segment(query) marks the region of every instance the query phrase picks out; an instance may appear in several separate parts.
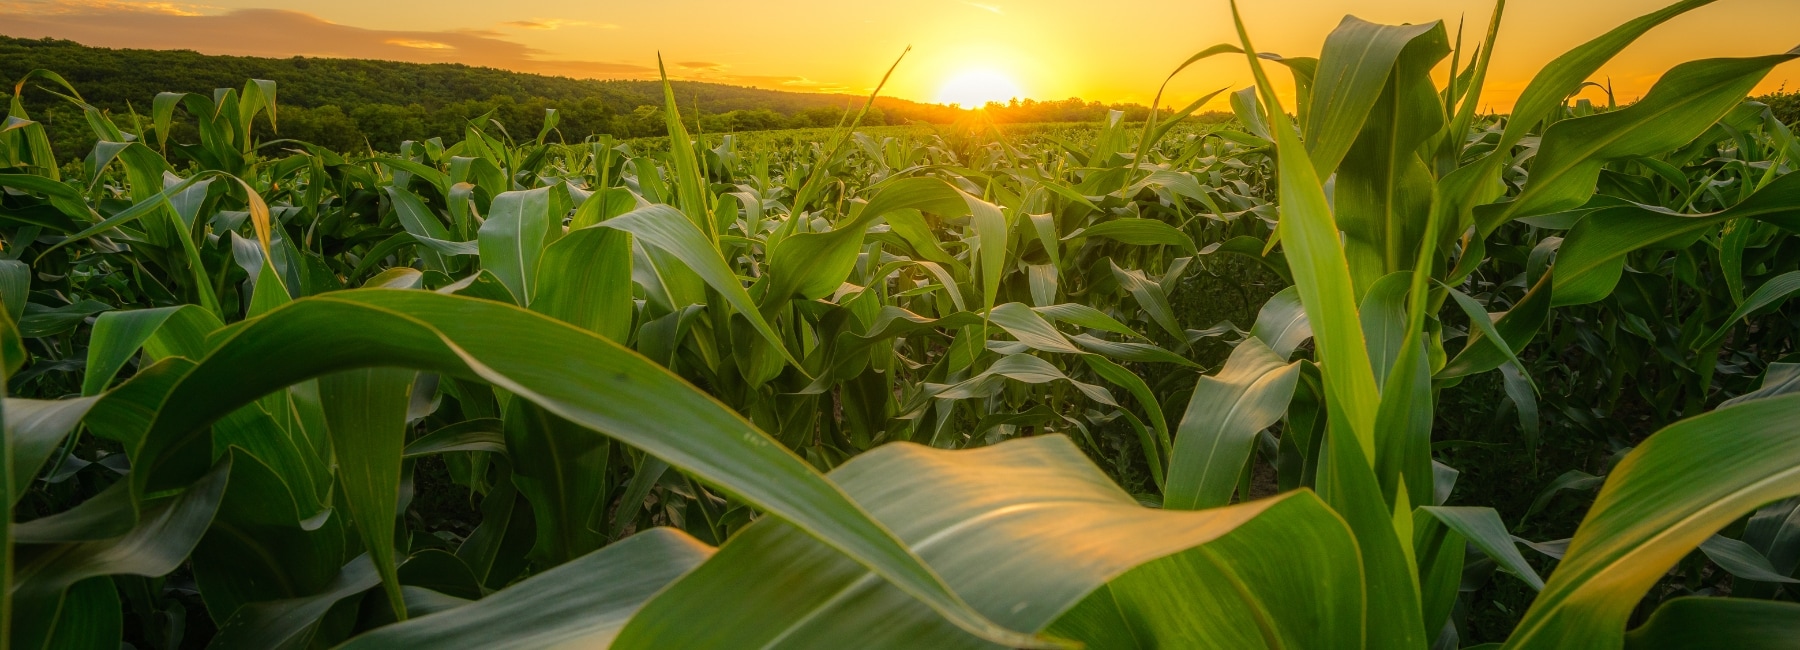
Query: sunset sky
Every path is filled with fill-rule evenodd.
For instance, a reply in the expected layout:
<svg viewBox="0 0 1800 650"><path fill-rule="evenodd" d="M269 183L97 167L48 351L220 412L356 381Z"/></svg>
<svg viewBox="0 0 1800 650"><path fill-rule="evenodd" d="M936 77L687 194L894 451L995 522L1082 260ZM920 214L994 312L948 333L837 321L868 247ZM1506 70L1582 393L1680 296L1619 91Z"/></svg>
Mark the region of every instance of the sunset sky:
<svg viewBox="0 0 1800 650"><path fill-rule="evenodd" d="M94 46L197 50L205 53L285 57L299 55L462 63L589 78L653 78L659 50L674 77L789 90L867 93L904 47L914 47L883 94L926 102L1008 96L1148 102L1162 78L1189 54L1216 43L1235 41L1226 0L915 0L877 3L822 0L660 0L652 2L397 0L208 0L199 3L104 0L0 0L0 35L68 38ZM1641 95L1668 66L1696 58L1781 53L1800 44L1800 0L1720 0L1658 28L1601 71L1626 101ZM1484 105L1504 111L1539 66L1575 45L1672 0L1511 0ZM1491 0L1243 0L1245 17L1259 50L1315 56L1325 36L1346 13L1383 23L1446 21L1453 35L1459 18L1467 18L1466 40L1479 40L1491 11ZM1185 72L1164 104L1182 104L1207 91L1249 85L1242 59L1223 57ZM1800 64L1777 67L1762 89L1800 86Z"/></svg>

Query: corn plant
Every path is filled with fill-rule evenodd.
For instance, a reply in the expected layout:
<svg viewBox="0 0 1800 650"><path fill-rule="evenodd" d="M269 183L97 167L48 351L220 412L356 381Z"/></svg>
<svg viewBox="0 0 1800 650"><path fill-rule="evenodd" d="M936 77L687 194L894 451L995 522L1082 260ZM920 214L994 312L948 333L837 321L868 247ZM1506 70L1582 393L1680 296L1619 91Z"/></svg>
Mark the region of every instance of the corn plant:
<svg viewBox="0 0 1800 650"><path fill-rule="evenodd" d="M947 130L841 128L781 136L689 134L665 85L665 141L565 140L553 111L533 138L473 115L460 142L406 142L394 153L356 155L251 135L255 119L277 128L275 85L256 81L211 96L164 94L125 128L47 70L19 82L1 139L0 362L15 396L5 400L6 563L0 630L13 648L115 647L124 635L155 648L191 645L190 618L213 625L208 647L1254 647L1458 647L1470 634L1459 589L1495 566L1538 594L1505 642L1512 647L1734 645L1793 636L1795 467L1792 324L1765 316L1794 291L1792 130L1743 95L1790 54L1681 64L1635 104L1566 104L1600 65L1649 29L1708 1L1689 0L1630 22L1552 61L1506 117L1477 114L1505 3L1473 47L1438 22L1387 27L1347 17L1315 58L1257 54L1248 30L1185 61L1244 54L1258 84L1230 95L1235 124L1183 124L1213 94L1174 114L1071 129L1013 130L975 116ZM1658 358L1663 426L1601 475L1564 475L1544 494L1600 486L1581 528L1567 542L1515 540L1496 509L1451 505L1458 471L1441 461L1441 403L1497 371L1530 452L1542 402L1595 403L1549 393L1564 374L1625 384L1615 353ZM22 98L29 90L79 106L100 142L75 178L66 178ZM1733 599L1648 593L1696 550L1733 579ZM1236 322L1196 323L1180 301L1217 273L1240 279ZM418 519L447 481L467 497L476 519L466 530ZM1299 101L1291 117L1270 86L1267 62L1292 71ZM1596 359L1555 364L1535 347L1569 341ZM175 120L193 119L200 142L180 143ZM1741 373L1724 401L1713 367Z"/></svg>

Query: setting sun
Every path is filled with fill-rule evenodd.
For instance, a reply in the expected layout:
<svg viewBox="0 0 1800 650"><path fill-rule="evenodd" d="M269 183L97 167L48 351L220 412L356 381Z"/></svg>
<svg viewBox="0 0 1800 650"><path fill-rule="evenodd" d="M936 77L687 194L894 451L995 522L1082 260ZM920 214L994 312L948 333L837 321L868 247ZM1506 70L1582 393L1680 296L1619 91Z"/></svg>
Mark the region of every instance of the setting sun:
<svg viewBox="0 0 1800 650"><path fill-rule="evenodd" d="M1004 74L991 70L973 70L963 72L949 79L941 88L936 99L938 103L959 105L966 108L978 108L990 102L1005 102L1011 99L1023 97L1024 93L1017 84Z"/></svg>

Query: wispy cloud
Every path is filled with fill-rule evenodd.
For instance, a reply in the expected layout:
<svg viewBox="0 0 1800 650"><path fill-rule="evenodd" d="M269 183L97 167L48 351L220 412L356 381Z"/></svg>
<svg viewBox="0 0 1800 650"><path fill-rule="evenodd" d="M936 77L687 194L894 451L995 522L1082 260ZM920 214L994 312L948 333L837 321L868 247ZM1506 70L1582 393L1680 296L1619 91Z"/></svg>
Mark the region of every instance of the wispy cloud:
<svg viewBox="0 0 1800 650"><path fill-rule="evenodd" d="M385 41L385 43L398 46L416 49L440 50L455 49L454 46L439 42L415 39L393 38Z"/></svg>
<svg viewBox="0 0 1800 650"><path fill-rule="evenodd" d="M116 0L0 0L0 34L31 38L51 37L69 39L93 46L154 49L194 49L204 53L284 58L294 56L358 58L427 63L454 63L581 78L656 78L655 65L560 58L509 38L509 33L486 28L433 31L369 29L330 22L303 12L269 9L245 9L221 12L204 6L170 3L129 3ZM842 84L789 75L742 74L727 62L692 60L674 63L674 78L802 92L843 92L850 90ZM502 24L497 27L535 30L577 26L607 29L610 25L536 18Z"/></svg>
<svg viewBox="0 0 1800 650"><path fill-rule="evenodd" d="M989 12L998 15L1004 15L1004 12L1000 6L992 4L988 4L969 2L965 0L962 4L974 8Z"/></svg>
<svg viewBox="0 0 1800 650"><path fill-rule="evenodd" d="M503 33L481 30L418 31L370 29L333 23L302 12L268 9L245 9L216 14L181 11L146 11L143 4L100 0L55 0L51 2L0 2L0 13L8 14L0 24L0 34L30 38L49 37L70 39L94 46L157 49L194 49L204 53L277 57L301 56L363 58L426 63L447 62L584 78L646 78L654 75L654 67L629 63L560 59L527 45L505 39Z"/></svg>
<svg viewBox="0 0 1800 650"><path fill-rule="evenodd" d="M587 21L557 18L534 18L529 20L519 20L503 22L501 26L532 30L553 30L565 27L591 27L599 29L618 29L619 25L607 23L592 23Z"/></svg>
<svg viewBox="0 0 1800 650"><path fill-rule="evenodd" d="M133 2L121 0L0 0L0 13L17 15L53 16L105 12L114 12L140 14L155 14L179 16L199 16L217 10L209 5L173 2Z"/></svg>

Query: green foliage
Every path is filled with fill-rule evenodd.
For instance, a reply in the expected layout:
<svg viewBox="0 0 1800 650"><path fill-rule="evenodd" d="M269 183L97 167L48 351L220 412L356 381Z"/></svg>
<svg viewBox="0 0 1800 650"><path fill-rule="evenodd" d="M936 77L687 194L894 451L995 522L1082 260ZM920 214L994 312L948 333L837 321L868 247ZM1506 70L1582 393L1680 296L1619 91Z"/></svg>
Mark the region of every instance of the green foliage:
<svg viewBox="0 0 1800 650"><path fill-rule="evenodd" d="M1774 104L1741 96L1790 54L1681 64L1639 104L1602 109L1563 101L1614 54L1658 24L1706 2L1691 0L1635 20L1551 62L1510 117L1475 112L1499 25L1471 45L1439 23L1390 27L1347 18L1314 58L1246 55L1258 85L1231 95L1240 123L1110 112L1099 124L1003 127L999 106L941 127L868 128L836 107L820 129L734 135L685 119L696 86L657 84L630 117L664 139L624 141L572 111L460 113L434 138L427 111L290 106L364 63L300 61L319 74L152 95L137 119L105 107L83 77L20 71L33 102L15 96L0 138L0 365L7 377L1 483L8 491L0 630L12 647L250 647L1115 647L1681 646L1742 644L1790 630L1800 552L1796 331L1795 138ZM291 137L311 119L392 128L393 152ZM63 151L36 99L51 99L95 143ZM459 67L373 68L440 80L501 74ZM1273 61L1296 79L1291 118L1269 80ZM1238 43L1210 47L1190 60L1255 51L1241 22Z"/></svg>

